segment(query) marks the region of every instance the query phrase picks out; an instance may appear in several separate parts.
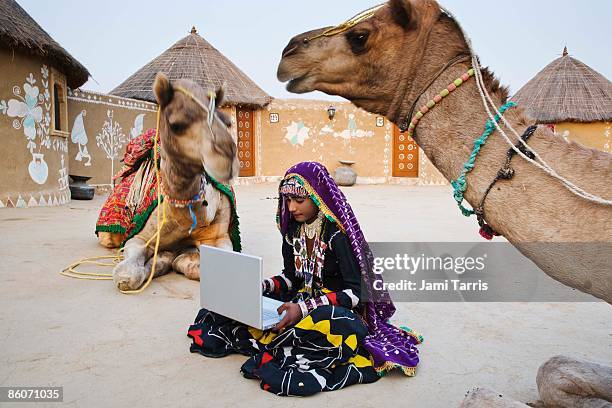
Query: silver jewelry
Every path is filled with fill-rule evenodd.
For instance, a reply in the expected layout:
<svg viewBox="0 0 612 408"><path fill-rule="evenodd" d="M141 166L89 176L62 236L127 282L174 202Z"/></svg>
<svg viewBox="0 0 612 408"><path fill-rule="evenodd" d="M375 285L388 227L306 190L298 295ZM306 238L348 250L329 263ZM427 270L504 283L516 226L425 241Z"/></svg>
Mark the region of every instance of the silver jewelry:
<svg viewBox="0 0 612 408"><path fill-rule="evenodd" d="M321 228L323 220L323 214L320 210L319 212L316 219L312 223L308 224L309 223L304 223L304 228L306 235L307 239L312 239L320 233Z"/></svg>

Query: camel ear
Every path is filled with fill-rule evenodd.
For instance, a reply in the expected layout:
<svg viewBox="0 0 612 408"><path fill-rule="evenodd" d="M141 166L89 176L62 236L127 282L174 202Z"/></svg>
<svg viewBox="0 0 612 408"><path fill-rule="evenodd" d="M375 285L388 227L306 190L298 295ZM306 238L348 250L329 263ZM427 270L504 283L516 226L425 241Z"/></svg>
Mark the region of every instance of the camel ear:
<svg viewBox="0 0 612 408"><path fill-rule="evenodd" d="M215 92L216 96L216 106L220 107L223 104L226 92L226 83L224 82L221 87L217 88Z"/></svg>
<svg viewBox="0 0 612 408"><path fill-rule="evenodd" d="M411 21L412 13L412 6L409 0L389 0L389 4L391 11L392 17L396 23L405 29L409 27Z"/></svg>
<svg viewBox="0 0 612 408"><path fill-rule="evenodd" d="M161 72L158 72L155 78L153 89L159 106L163 108L169 104L172 99L174 95L174 90L167 76Z"/></svg>

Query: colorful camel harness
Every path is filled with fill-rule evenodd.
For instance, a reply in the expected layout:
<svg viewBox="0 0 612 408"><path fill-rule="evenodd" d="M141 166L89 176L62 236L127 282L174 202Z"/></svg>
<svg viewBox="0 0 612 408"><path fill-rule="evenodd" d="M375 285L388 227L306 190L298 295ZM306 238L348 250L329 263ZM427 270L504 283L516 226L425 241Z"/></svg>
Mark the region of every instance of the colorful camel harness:
<svg viewBox="0 0 612 408"><path fill-rule="evenodd" d="M486 190L477 207L473 210L463 207L464 193L467 188L466 175L474 168L477 155L489 136L495 129L495 124L499 123L500 115L495 115L495 123L491 120L487 121L484 131L480 137L474 141L474 146L468 161L464 164L458 179L450 181L454 191L453 195L463 215L468 216L475 214L480 228L479 232L481 236L488 240L500 234L486 223L484 207L485 201L490 191L498 181L504 179L509 180L514 176L515 170L510 166L512 157L517 153L511 147L506 154L506 161ZM439 103L444 98L454 91L464 83L474 76L474 69L470 69L455 80L419 109L407 126L405 121L399 130L405 130L408 136L412 137L421 118ZM527 142L537 128L536 124L527 128L521 137L523 141ZM522 143L518 142L514 146L530 158L534 158L533 152L527 150ZM516 106L515 102L509 101L500 108L501 115L509 109ZM442 71L462 58L458 57L446 65Z"/></svg>

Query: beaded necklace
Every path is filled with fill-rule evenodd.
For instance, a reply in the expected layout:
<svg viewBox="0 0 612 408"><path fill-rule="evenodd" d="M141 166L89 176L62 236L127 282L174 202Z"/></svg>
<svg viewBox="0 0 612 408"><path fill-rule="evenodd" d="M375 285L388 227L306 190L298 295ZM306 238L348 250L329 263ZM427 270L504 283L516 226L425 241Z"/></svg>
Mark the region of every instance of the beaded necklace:
<svg viewBox="0 0 612 408"><path fill-rule="evenodd" d="M200 187L198 192L192 199L186 200L182 200L171 198L165 191L163 187L163 183L161 183L160 188L165 201L169 204L175 207L182 208L188 207L196 203L204 201L203 199L205 195L205 189L207 184L205 175L201 177Z"/></svg>
<svg viewBox="0 0 612 408"><path fill-rule="evenodd" d="M317 213L317 217L311 224L305 223L304 222L303 227L305 231L307 239L313 239L319 233L321 229L322 223L324 217L322 212L320 210L318 214Z"/></svg>
<svg viewBox="0 0 612 408"><path fill-rule="evenodd" d="M469 69L468 71L455 80L435 96L419 109L412 119L408 127L406 132L408 136L412 137L417 125L422 117L444 98L454 91L465 82L469 80L475 73L473 69Z"/></svg>
<svg viewBox="0 0 612 408"><path fill-rule="evenodd" d="M163 182L160 183L160 190L164 200L173 207L182 208L188 207L192 221L192 224L189 230L189 236L197 226L197 219L195 213L193 209L193 205L201 202L203 206L209 205L205 198L205 191L207 184L206 175L201 175L200 187L198 192L192 199L186 200L182 200L171 198L164 190L163 186Z"/></svg>
<svg viewBox="0 0 612 408"><path fill-rule="evenodd" d="M294 242L293 242L295 262L296 274L304 277L304 292L311 296L313 295L313 290L319 290L321 285L321 278L325 254L327 246L323 239L323 228L321 228L315 233L312 251L309 257L308 253L306 231L303 224L298 230L298 235L294 237Z"/></svg>

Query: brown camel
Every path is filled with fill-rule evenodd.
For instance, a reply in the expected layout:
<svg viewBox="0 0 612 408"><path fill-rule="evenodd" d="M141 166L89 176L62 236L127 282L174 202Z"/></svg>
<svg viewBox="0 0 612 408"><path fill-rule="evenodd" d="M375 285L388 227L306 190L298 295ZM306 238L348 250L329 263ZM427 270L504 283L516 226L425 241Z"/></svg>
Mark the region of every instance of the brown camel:
<svg viewBox="0 0 612 408"><path fill-rule="evenodd" d="M283 52L277 75L290 92L303 93L317 90L346 98L367 111L383 115L399 126L411 120L414 106L418 109L472 67L469 45L458 23L433 0L391 0L355 23L313 30L293 37ZM553 279L612 303L612 207L583 199L571 193L560 182L521 158L516 156L511 163L516 175L511 179L498 182L485 200L484 211L487 223L515 246ZM472 151L474 140L482 133L487 116L475 81L467 81L439 103L419 120L413 137L437 169L450 181L457 177ZM561 175L583 189L608 200L612 199L612 155L565 141L544 127L538 127L528 144ZM509 147L496 130L490 137L478 156L475 167L467 177L466 200L473 208L477 207L484 193L504 162ZM599 401L600 405L549 402L555 406L604 406L611 396L596 392L611 381L610 369L596 380L600 382L583 395L593 396L590 401ZM497 108L507 100L507 92L487 69L482 71L484 84ZM504 114L508 122L521 134L534 122L519 105ZM555 393L539 391L546 404L546 396Z"/></svg>
<svg viewBox="0 0 612 408"><path fill-rule="evenodd" d="M181 80L171 83L165 75L159 73L155 79L154 90L160 109L159 135L161 142L161 154L160 171L163 191L166 198L164 204L156 208L141 231L124 245L124 260L117 265L113 272L113 278L119 290L133 290L139 288L149 275L152 268L153 252L156 240L152 239L147 247L146 243L158 232L158 212L162 211L164 205L167 219L160 232L159 251L155 271L155 277L162 275L173 269L191 279L199 279L199 254L197 246L203 244L232 249L229 231L231 212L231 204L228 197L208 183L203 182L204 170L221 182L227 182L237 174L238 168L235 142L229 130L229 121L218 112L207 112L209 99L205 91L191 81ZM188 208L174 205L177 200L189 200L199 194L201 199L192 206L198 225L190 232L192 218ZM100 233L99 240L103 246L115 246L121 240L109 233ZM217 90L216 102L219 106L223 100L223 90ZM212 123L208 123L208 115L214 115Z"/></svg>

